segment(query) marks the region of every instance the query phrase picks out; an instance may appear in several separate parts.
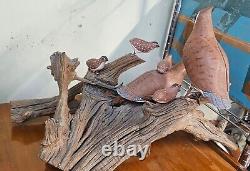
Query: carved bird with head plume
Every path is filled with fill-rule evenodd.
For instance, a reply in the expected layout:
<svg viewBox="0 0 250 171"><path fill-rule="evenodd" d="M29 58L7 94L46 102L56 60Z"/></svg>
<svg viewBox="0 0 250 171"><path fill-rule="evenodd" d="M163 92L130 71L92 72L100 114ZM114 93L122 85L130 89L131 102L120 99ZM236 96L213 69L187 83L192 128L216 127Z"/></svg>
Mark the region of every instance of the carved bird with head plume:
<svg viewBox="0 0 250 171"><path fill-rule="evenodd" d="M124 86L118 88L117 91L120 96L128 100L138 102L145 102L148 98L149 97L156 101L157 102L162 103L166 103L175 98L178 92L186 73L183 63L179 63L171 68L167 72L161 73L156 70L152 70L145 73L140 76L128 84ZM171 63L173 62L170 59Z"/></svg>
<svg viewBox="0 0 250 171"><path fill-rule="evenodd" d="M212 6L201 10L198 15L196 22L192 31L184 46L183 53L183 61L188 75L190 79L193 86L201 90L203 95L208 101L216 106L220 109L227 109L231 107L231 102L229 98L229 66L228 59L226 54L216 39L213 29L212 18L211 20Z"/></svg>
<svg viewBox="0 0 250 171"><path fill-rule="evenodd" d="M138 38L134 38L128 41L130 42L130 43L134 49L134 54L139 53L148 53L154 49L160 47L158 43L159 42L153 41L149 42Z"/></svg>

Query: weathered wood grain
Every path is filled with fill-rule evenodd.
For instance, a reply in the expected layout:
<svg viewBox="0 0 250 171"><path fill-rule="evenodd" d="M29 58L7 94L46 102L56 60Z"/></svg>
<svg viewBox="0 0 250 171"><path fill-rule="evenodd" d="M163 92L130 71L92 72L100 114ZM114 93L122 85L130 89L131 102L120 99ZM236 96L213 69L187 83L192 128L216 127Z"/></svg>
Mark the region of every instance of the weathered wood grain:
<svg viewBox="0 0 250 171"><path fill-rule="evenodd" d="M113 87L118 85L118 79L121 73L122 73L135 66L145 62L144 60L140 58L136 55L130 53L130 54L125 55L110 63L106 64L105 68L99 72L98 76L94 73L90 71L88 71L84 78L93 82L103 87L109 88L113 88Z"/></svg>
<svg viewBox="0 0 250 171"><path fill-rule="evenodd" d="M106 98L104 94L106 90L89 85L85 87L82 100L80 107L74 116L71 122L71 131L69 135L69 139L65 142L67 151L63 156L57 155L61 148L56 148L55 143L47 144L43 144L40 157L45 161L63 170L113 170L124 161L129 158L129 156L115 157L111 156L106 158L102 153L102 145L111 145L115 140L121 145L127 146L135 144L139 144L143 146L148 145L157 140L179 130L183 130L192 134L198 138L205 141L212 140L220 142L234 150L236 147L227 137L226 135L203 117L203 115L194 109L197 105L196 101L179 98L166 105L158 104L146 104L142 105L133 103L126 104L119 107L114 107L110 106L110 102L111 98ZM52 136L52 133L45 135L48 136ZM56 130L52 126L51 130Z"/></svg>
<svg viewBox="0 0 250 171"><path fill-rule="evenodd" d="M31 119L43 116L49 116L54 114L58 101L58 96L55 96L55 97L39 99L32 99L26 100L12 101L10 102L11 106L11 117L12 121L17 123L21 123L30 119ZM74 86L69 89L69 95L68 99L69 103L70 113L75 113L75 112L78 107L77 103L74 99L76 95L81 93L84 82L80 82Z"/></svg>
<svg viewBox="0 0 250 171"><path fill-rule="evenodd" d="M90 71L89 70L85 77L85 80L81 82L70 88L68 94L69 94L68 99L70 111L71 114L75 113L78 106L78 102L74 101L76 95L81 93L84 85L87 80L91 83L104 87L113 89L118 83L118 78L121 73L135 66L144 62L146 62L135 55L131 54L128 54L110 63L105 66L104 70L100 71L99 76ZM19 123L35 118L43 116L49 116L54 114L58 101L58 96L40 99L34 99L14 101L10 101L11 107L11 117L13 122ZM106 77L106 82L105 80Z"/></svg>
<svg viewBox="0 0 250 171"><path fill-rule="evenodd" d="M112 97L106 97L107 85L117 86L117 75L119 76L121 72L120 65L126 68L132 66L130 60L123 60L128 57L123 57L117 62L112 63L107 67L112 68L105 72L114 73L110 74L100 73L100 75L95 75L89 72L84 78L96 83L96 85L86 84L83 88L81 104L75 114L71 116L71 120L68 123L69 132L66 132L67 138L60 138L58 135L59 130L57 124L53 118L46 122L46 130L45 141L43 141L40 156L41 159L63 170L113 170L124 161L130 157L128 155L115 157L111 156L106 157L102 153L102 145L112 145L116 141L121 145L127 147L130 145L139 144L143 146L149 145L156 140L166 136L176 131L181 130L194 134L198 138L206 141L213 140L220 142L232 149L236 149L236 146L227 137L224 133L213 126L210 122L203 118L203 114L195 110L197 106L195 101L188 99L177 99L168 104L149 104L127 103L118 107L112 106ZM58 104L57 112L62 106ZM128 62L130 65L123 64Z"/></svg>

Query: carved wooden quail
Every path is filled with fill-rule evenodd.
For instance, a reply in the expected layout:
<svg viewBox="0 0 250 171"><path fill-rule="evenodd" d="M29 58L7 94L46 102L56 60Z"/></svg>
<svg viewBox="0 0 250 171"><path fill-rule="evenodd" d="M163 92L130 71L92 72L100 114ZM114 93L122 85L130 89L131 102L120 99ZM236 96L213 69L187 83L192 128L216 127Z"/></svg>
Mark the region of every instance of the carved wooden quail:
<svg viewBox="0 0 250 171"><path fill-rule="evenodd" d="M134 49L134 53L138 52L141 53L148 53L152 50L156 48L160 47L158 43L159 42L154 41L150 42L137 38L132 38L134 39L129 40L130 44L132 45Z"/></svg>
<svg viewBox="0 0 250 171"><path fill-rule="evenodd" d="M152 70L145 73L137 78L133 81L128 84L117 89L118 94L124 98L131 101L140 102L145 102L144 98L147 97L154 97L154 99L157 103L158 97L160 103L166 103L171 100L174 99L178 92L179 91L173 91L172 86L175 85L181 85L186 73L183 63L181 63L174 66L169 70L163 74L158 72L157 70ZM161 97L165 95L166 97Z"/></svg>
<svg viewBox="0 0 250 171"><path fill-rule="evenodd" d="M102 56L98 59L93 58L86 61L86 63L90 71L91 70L93 72L97 72L103 69L105 65L105 64L108 60L109 59L105 56Z"/></svg>
<svg viewBox="0 0 250 171"><path fill-rule="evenodd" d="M192 85L201 90L202 90L203 94L209 101L220 109L227 109L231 107L229 96L229 66L227 56L224 51L220 45L217 41L213 30L213 26L211 16L212 8L210 7L200 11L193 29L184 47L183 52L183 61L189 77L192 83Z"/></svg>

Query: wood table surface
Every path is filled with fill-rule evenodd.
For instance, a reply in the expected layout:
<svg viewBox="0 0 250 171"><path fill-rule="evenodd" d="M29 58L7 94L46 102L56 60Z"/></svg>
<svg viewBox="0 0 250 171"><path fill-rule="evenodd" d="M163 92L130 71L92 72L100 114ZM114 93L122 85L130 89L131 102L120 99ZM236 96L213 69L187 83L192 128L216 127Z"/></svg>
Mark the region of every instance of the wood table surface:
<svg viewBox="0 0 250 171"><path fill-rule="evenodd" d="M232 171L237 169L232 166L220 155L212 148L210 143L203 142L194 140L193 136L183 132L177 132L153 143L151 150L150 156L143 161L140 161L136 158L131 158L118 167L115 171ZM36 121L30 122L23 125L16 125L10 122L10 108L9 104L1 104L0 109L0 171L55 171L58 170L40 160L38 156L40 143L44 135L44 125L41 119Z"/></svg>

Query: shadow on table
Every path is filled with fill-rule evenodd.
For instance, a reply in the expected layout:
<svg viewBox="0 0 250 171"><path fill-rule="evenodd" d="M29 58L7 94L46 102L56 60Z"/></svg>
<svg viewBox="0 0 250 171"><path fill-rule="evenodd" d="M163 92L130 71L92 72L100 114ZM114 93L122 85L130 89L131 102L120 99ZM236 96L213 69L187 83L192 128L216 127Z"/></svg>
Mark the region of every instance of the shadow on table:
<svg viewBox="0 0 250 171"><path fill-rule="evenodd" d="M54 167L54 166L47 164L46 164L45 168L46 166L45 171L61 171L59 169Z"/></svg>
<svg viewBox="0 0 250 171"><path fill-rule="evenodd" d="M11 140L13 141L17 141L21 143L26 145L34 142L41 141L43 139L44 133L44 124L40 124L36 125L16 125L12 127L11 134Z"/></svg>

